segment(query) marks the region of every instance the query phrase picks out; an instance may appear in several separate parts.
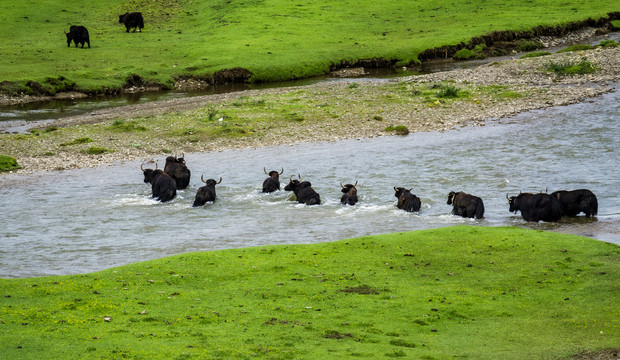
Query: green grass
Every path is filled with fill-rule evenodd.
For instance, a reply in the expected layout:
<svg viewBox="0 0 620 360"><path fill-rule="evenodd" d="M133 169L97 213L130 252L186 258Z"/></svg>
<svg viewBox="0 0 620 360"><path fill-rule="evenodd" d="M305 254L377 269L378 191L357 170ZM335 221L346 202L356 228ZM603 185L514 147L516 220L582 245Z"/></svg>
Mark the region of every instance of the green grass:
<svg viewBox="0 0 620 360"><path fill-rule="evenodd" d="M402 125L396 125L398 126L389 125L391 126L387 126L384 131L387 132L393 132L399 135L408 135L410 131L409 130L406 126Z"/></svg>
<svg viewBox="0 0 620 360"><path fill-rule="evenodd" d="M583 59L581 62L575 63L571 62L561 63L550 62L545 69L546 71L555 73L557 76L576 75L581 75L585 74L594 73L598 68L592 63Z"/></svg>
<svg viewBox="0 0 620 360"><path fill-rule="evenodd" d="M85 153L89 155L96 155L103 154L111 151L107 149L102 147L89 147L88 149L84 150Z"/></svg>
<svg viewBox="0 0 620 360"><path fill-rule="evenodd" d="M272 81L292 79L326 73L333 64L376 58L394 60L401 65L417 61L418 54L426 49L456 44L496 30L528 30L540 25L560 25L589 18L597 19L620 9L616 1L608 0L579 1L569 0L559 3L548 0L471 1L455 4L446 0L426 0L405 3L383 0L378 1L336 2L331 1L293 2L281 0L248 1L234 0L193 1L187 0L148 1L144 0L104 0L84 5L83 1L73 0L59 1L35 0L28 2L0 2L0 30L6 35L0 45L1 90L11 93L41 91L52 93L66 89L80 89L95 93L117 90L130 78L171 86L176 77L188 75L209 78L222 69L244 68L253 73L251 81ZM67 48L64 32L77 23L89 27L92 49ZM129 10L142 11L145 19L144 33L126 33L123 25L118 23L118 15Z"/></svg>
<svg viewBox="0 0 620 360"><path fill-rule="evenodd" d="M556 52L559 53L568 52L579 51L590 50L594 48L594 46L587 44L576 44L567 47Z"/></svg>
<svg viewBox="0 0 620 360"><path fill-rule="evenodd" d="M66 146L77 145L89 143L93 141L90 137L80 137L68 142L60 143L62 144L58 145L63 147Z"/></svg>
<svg viewBox="0 0 620 360"><path fill-rule="evenodd" d="M536 51L534 52L528 53L521 56L521 58L525 58L538 57L550 55L552 53L545 51Z"/></svg>
<svg viewBox="0 0 620 360"><path fill-rule="evenodd" d="M461 90L457 87L450 85L445 85L441 87L441 88L437 93L437 98L456 98L458 97Z"/></svg>
<svg viewBox="0 0 620 360"><path fill-rule="evenodd" d="M180 255L82 275L0 280L0 346L5 359L74 359L81 358L112 359L253 359L402 358L419 359L560 359L577 353L619 347L620 329L620 247L582 237L513 228L454 227L441 229L366 237L311 245L268 246Z"/></svg>
<svg viewBox="0 0 620 360"><path fill-rule="evenodd" d="M120 119L116 119L109 128L111 130L121 132L140 132L149 130L144 126L139 124L135 121L127 121Z"/></svg>
<svg viewBox="0 0 620 360"><path fill-rule="evenodd" d="M4 155L0 155L0 172L10 171L20 169L21 167L18 163L16 159L12 157Z"/></svg>

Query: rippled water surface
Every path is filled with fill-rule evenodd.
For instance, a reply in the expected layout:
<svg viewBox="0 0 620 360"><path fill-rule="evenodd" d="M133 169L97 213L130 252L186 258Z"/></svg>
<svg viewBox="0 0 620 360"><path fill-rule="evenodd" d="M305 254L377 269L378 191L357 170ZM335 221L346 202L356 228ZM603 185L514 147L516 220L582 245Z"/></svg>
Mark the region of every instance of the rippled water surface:
<svg viewBox="0 0 620 360"><path fill-rule="evenodd" d="M150 185L144 184L139 162L101 168L21 175L0 176L0 209L4 225L0 232L0 277L18 277L89 272L124 264L186 252L274 244L316 243L358 236L465 224L491 226L510 225L578 234L620 244L620 95L616 92L580 104L529 113L476 128L468 128L442 133L420 133L407 136L271 147L260 149L186 154L187 163L193 173L189 188L180 192L171 203L160 204L150 198ZM548 188L549 192L559 189L590 188L599 198L599 216L595 219L578 218L555 223L526 223L517 215L509 213L505 196L523 191L543 191ZM321 194L323 205L311 207L289 201L289 193L262 194L263 166L272 169L284 168L285 176L300 174ZM483 197L486 209L485 219L479 221L452 216L446 202L448 192L461 190ZM218 200L199 209L191 206L202 173L207 178L224 178L217 187ZM406 213L396 208L393 186L412 187L423 203L420 213ZM340 183L359 181L360 204L352 207L339 205Z"/></svg>

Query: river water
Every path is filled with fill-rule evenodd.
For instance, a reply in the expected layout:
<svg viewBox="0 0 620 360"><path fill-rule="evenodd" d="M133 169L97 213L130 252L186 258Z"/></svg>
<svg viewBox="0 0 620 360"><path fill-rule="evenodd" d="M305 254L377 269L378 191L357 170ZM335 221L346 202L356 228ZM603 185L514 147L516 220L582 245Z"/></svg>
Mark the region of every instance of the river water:
<svg viewBox="0 0 620 360"><path fill-rule="evenodd" d="M144 183L139 161L99 168L29 174L0 175L0 212L3 223L0 233L0 277L6 278L90 272L134 262L187 252L277 244L316 243L366 235L442 227L460 224L488 226L515 226L579 234L620 245L620 91L577 104L521 114L513 118L492 121L484 127L463 128L447 132L416 133L403 137L398 136L205 153L186 154L185 158L193 174L189 188L179 192L176 200L163 204L150 199L150 185ZM599 198L599 214L594 220L581 217L556 223L525 223L518 214L509 213L506 195L547 190L590 188ZM262 195L263 167L270 169L284 168L283 187L290 175L299 174L321 194L323 205L304 206L290 200L290 193L284 191ZM482 197L487 209L483 220L464 219L451 215L446 200L449 191L465 191ZM224 179L217 187L218 200L199 208L191 207L202 173L207 178ZM420 213L406 213L396 208L393 186L408 187L421 198L423 204ZM361 202L353 207L339 205L340 183L356 182ZM161 167L164 161L162 157L157 159Z"/></svg>

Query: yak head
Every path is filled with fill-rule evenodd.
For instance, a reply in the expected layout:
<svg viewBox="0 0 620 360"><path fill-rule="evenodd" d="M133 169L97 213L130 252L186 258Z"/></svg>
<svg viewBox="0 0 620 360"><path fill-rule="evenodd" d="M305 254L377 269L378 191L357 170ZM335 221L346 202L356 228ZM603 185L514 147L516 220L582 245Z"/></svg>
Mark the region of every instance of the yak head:
<svg viewBox="0 0 620 360"><path fill-rule="evenodd" d="M144 169L143 164L141 164L141 170L143 171L144 177L144 182L147 183L152 183L156 177L163 173L163 171L157 168L157 162L155 168L156 169Z"/></svg>
<svg viewBox="0 0 620 360"><path fill-rule="evenodd" d="M201 175L201 181L205 183L207 187L214 188L215 186L216 185L221 183L222 182L222 178L221 176L218 182L217 180L217 182L213 179L204 180L203 175Z"/></svg>
<svg viewBox="0 0 620 360"><path fill-rule="evenodd" d="M507 193L506 196L509 206L509 211L512 212L516 212L519 210L519 206L517 204L517 196L513 196L509 197Z"/></svg>
<svg viewBox="0 0 620 360"><path fill-rule="evenodd" d="M293 180L293 175L292 175L289 180L290 180L289 184L284 187L284 190L287 191L293 191L296 195L298 192L300 187L301 181L300 182L301 178L298 174L299 180Z"/></svg>
<svg viewBox="0 0 620 360"><path fill-rule="evenodd" d="M396 187L394 186L395 193L395 197L399 198L409 193L413 189L406 189L402 187Z"/></svg>
<svg viewBox="0 0 620 360"><path fill-rule="evenodd" d="M67 40L67 44L69 48L71 44L72 39L73 41L73 36L71 32L67 33L65 31L65 33Z"/></svg>
<svg viewBox="0 0 620 360"><path fill-rule="evenodd" d="M264 171L268 176L277 180L279 180L279 176L284 172L283 167L281 171L282 172L278 172L274 170L267 172L265 167L264 166Z"/></svg>
<svg viewBox="0 0 620 360"><path fill-rule="evenodd" d="M506 196L508 200L509 206L509 210L510 212L514 212L521 211L522 204L522 200L527 197L534 196L534 194L528 193L519 193L519 195L515 196L508 197L508 193Z"/></svg>
<svg viewBox="0 0 620 360"><path fill-rule="evenodd" d="M357 180L355 184L348 184L342 185L342 183L340 184L342 189L341 188L341 192L346 193L344 194L351 192L351 194L356 194L357 191L356 186L358 182L357 183Z"/></svg>
<svg viewBox="0 0 620 360"><path fill-rule="evenodd" d="M455 197L460 193L451 191L448 195L447 205L452 205L454 202Z"/></svg>
<svg viewBox="0 0 620 360"><path fill-rule="evenodd" d="M186 165L186 163L184 157L184 153L181 153L183 154L179 157L176 157L175 160L178 164L185 165Z"/></svg>
<svg viewBox="0 0 620 360"><path fill-rule="evenodd" d="M125 14L121 15L119 15L119 23L124 23L125 16L129 15L128 14L127 11Z"/></svg>

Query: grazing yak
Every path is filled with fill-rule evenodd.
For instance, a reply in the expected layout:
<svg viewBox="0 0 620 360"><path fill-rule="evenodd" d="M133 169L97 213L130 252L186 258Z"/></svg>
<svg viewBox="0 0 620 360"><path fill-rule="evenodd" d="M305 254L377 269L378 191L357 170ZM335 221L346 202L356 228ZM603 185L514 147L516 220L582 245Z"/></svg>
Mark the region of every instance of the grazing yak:
<svg viewBox="0 0 620 360"><path fill-rule="evenodd" d="M78 47L78 43L81 44L81 48L84 48L84 43L88 44L88 48L91 48L89 36L89 33L86 27L82 26L71 26L69 33L65 32L67 40L67 45L69 48L72 41L75 43L75 47Z"/></svg>
<svg viewBox="0 0 620 360"><path fill-rule="evenodd" d="M453 206L452 210L452 214L457 215L468 218L474 218L479 219L484 216L484 205L482 199L476 196L471 195L463 192L449 192L448 197L447 204Z"/></svg>
<svg viewBox="0 0 620 360"><path fill-rule="evenodd" d="M298 202L308 205L318 205L321 203L320 196L312 187L311 183L307 181L301 181L301 177L302 176L298 175L299 180L294 180L290 176L290 183L285 186L284 190L289 191L293 191L295 194Z"/></svg>
<svg viewBox="0 0 620 360"><path fill-rule="evenodd" d="M216 197L215 185L219 184L223 181L221 177L217 182L213 179L204 180L203 175L200 180L206 184L198 189L195 198L193 205L194 207L198 207L203 205L208 202L212 202L215 201Z"/></svg>
<svg viewBox="0 0 620 360"><path fill-rule="evenodd" d="M357 182L356 180L355 184L347 184L343 186L342 183L340 184L342 189L340 190L344 193L341 198L341 204L344 205L355 205L358 201L357 190L356 188Z"/></svg>
<svg viewBox="0 0 620 360"><path fill-rule="evenodd" d="M141 169L144 175L144 182L152 184L152 197L162 202L166 202L172 200L176 195L176 181L162 170L157 169L157 163L155 169L144 169L142 164Z"/></svg>
<svg viewBox="0 0 620 360"><path fill-rule="evenodd" d="M536 222L540 221L551 222L559 221L563 214L559 201L554 197L545 193L539 193L535 194L529 193L521 193L517 196L507 197L509 204L509 212L515 212L520 211L524 220L529 221Z"/></svg>
<svg viewBox="0 0 620 360"><path fill-rule="evenodd" d="M597 197L589 190L583 189L569 191L563 190L553 192L550 195L558 200L564 215L569 216L577 216L580 212L584 212L586 217L596 216L598 211L598 206Z"/></svg>
<svg viewBox="0 0 620 360"><path fill-rule="evenodd" d="M408 212L416 212L420 210L421 206L421 200L415 195L411 193L411 189L406 189L402 187L394 187L395 193L395 197L398 197L397 207Z"/></svg>
<svg viewBox="0 0 620 360"><path fill-rule="evenodd" d="M163 171L173 178L176 182L178 190L185 189L189 184L191 175L191 171L187 167L185 161L183 157L168 156L166 159L166 163Z"/></svg>
<svg viewBox="0 0 620 360"><path fill-rule="evenodd" d="M144 24L142 14L139 12L127 12L124 14L119 16L119 23L123 23L126 28L127 33L132 27L134 32L139 29L140 33L143 28L144 28Z"/></svg>
<svg viewBox="0 0 620 360"><path fill-rule="evenodd" d="M281 171L282 172L278 172L274 170L273 170L268 173L267 172L265 168L264 167L264 172L269 176L268 178L264 180L263 185L262 192L265 193L270 193L275 191L280 190L280 185L279 176L284 172L283 167Z"/></svg>

